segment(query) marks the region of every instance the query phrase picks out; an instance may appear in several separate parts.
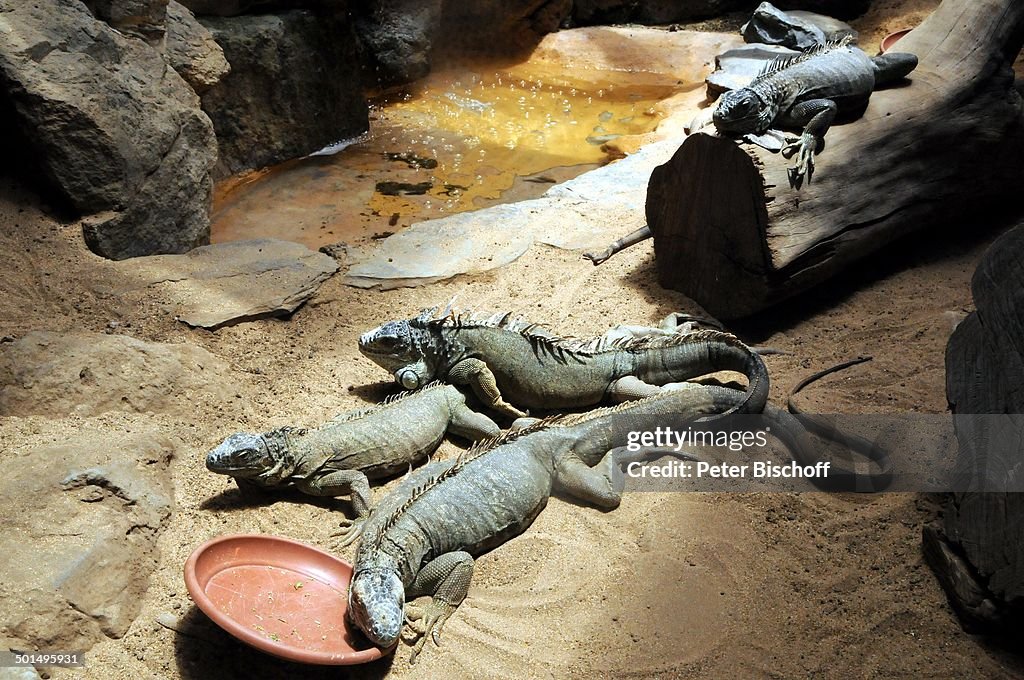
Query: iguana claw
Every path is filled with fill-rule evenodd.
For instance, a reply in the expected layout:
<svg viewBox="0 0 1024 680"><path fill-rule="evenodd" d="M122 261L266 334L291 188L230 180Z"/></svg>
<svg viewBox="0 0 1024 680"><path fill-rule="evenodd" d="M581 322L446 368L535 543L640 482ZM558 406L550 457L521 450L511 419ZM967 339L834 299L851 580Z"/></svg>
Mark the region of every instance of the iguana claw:
<svg viewBox="0 0 1024 680"><path fill-rule="evenodd" d="M440 641L439 636L446 622L455 611L455 607L434 598L428 605L421 607L412 604L406 605L406 621L410 627L418 636L410 657L410 664L414 663L429 636L436 646L440 647Z"/></svg>
<svg viewBox="0 0 1024 680"><path fill-rule="evenodd" d="M601 264L611 257L613 253L612 249L610 248L598 253L584 253L583 257L591 261L595 266Z"/></svg>
<svg viewBox="0 0 1024 680"><path fill-rule="evenodd" d="M781 152L786 159L791 158L794 154L798 155L796 165L788 170L790 186L795 189L801 188L805 177L808 184L810 184L814 169L814 154L819 151L820 141L811 134L803 134L798 140L784 147Z"/></svg>
<svg viewBox="0 0 1024 680"><path fill-rule="evenodd" d="M341 538L342 540L337 543L337 548L344 548L355 542L361 535L365 518L358 518L354 520L346 518L340 521L339 530L329 535L333 538Z"/></svg>

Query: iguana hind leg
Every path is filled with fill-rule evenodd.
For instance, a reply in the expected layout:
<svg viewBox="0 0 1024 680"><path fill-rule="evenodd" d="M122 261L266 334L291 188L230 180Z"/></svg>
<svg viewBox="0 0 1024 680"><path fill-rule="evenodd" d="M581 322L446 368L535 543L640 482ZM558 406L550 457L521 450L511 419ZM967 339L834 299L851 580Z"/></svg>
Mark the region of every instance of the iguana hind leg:
<svg viewBox="0 0 1024 680"><path fill-rule="evenodd" d="M556 463L555 476L555 486L570 496L589 502L603 509L614 509L620 504L623 485L623 477L615 462L613 455L607 454L592 469L573 453L564 457Z"/></svg>
<svg viewBox="0 0 1024 680"><path fill-rule="evenodd" d="M418 637L410 657L410 663L414 663L428 637L434 641L435 645L440 646L439 636L446 622L463 601L467 595L473 571L473 557L462 550L443 554L427 563L418 573L414 581L407 590L408 597L413 598L422 595L431 595L431 603L421 607L412 604L406 605L406 615L407 621Z"/></svg>
<svg viewBox="0 0 1024 680"><path fill-rule="evenodd" d="M451 433L474 441L485 438L497 436L501 432L501 428L490 418L469 408L464 403L455 405L452 410L452 417L448 428Z"/></svg>
<svg viewBox="0 0 1024 680"><path fill-rule="evenodd" d="M455 384L469 385L477 396L487 405L492 408L517 418L527 416L527 413L518 409L504 401L496 382L495 376L482 360L474 358L462 360L454 365L448 373L449 380Z"/></svg>
<svg viewBox="0 0 1024 680"><path fill-rule="evenodd" d="M838 108L834 101L827 99L815 99L796 104L789 112L786 120L798 125L803 125L803 132L798 141L788 145L782 149L782 155L788 159L797 154L797 162L789 171L790 186L796 190L801 187L805 177L809 185L813 174L814 166L813 156L823 148L825 135L836 115Z"/></svg>

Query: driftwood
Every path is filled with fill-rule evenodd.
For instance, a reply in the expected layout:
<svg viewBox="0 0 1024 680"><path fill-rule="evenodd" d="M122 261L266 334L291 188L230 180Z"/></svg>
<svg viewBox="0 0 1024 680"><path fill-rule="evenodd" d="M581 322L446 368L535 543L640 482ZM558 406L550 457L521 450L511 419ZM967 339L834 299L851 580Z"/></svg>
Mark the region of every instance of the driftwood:
<svg viewBox="0 0 1024 680"><path fill-rule="evenodd" d="M906 85L875 92L863 116L851 123L830 128L823 151L817 156L813 183L791 190L786 172L792 162L759 147L705 134L690 135L670 161L652 173L647 200L647 219L655 240L656 264L661 285L684 292L718 317L729 319L751 314L817 284L904 235L1022 188L1020 160L1024 151L1024 121L1020 94L1014 89L1012 65L1024 39L1024 3L1017 0L945 0L929 18L899 42L897 50L917 54L921 61Z"/></svg>
<svg viewBox="0 0 1024 680"><path fill-rule="evenodd" d="M1018 490L1024 477L1024 258L1024 226L1020 226L998 239L986 252L971 282L977 310L958 325L948 343L946 355L947 396L954 412L958 444L957 473L970 482L948 498L943 525L925 526L923 538L925 554L967 629L975 631L1019 625L1024 615L1024 493L992 492L1002 488ZM978 417L970 414L1004 414L993 417Z"/></svg>

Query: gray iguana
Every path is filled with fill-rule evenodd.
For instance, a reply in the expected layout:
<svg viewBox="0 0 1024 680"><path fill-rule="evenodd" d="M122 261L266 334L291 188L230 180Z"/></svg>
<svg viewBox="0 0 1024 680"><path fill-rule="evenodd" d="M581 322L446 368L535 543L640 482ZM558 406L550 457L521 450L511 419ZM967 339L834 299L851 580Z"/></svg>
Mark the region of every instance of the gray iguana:
<svg viewBox="0 0 1024 680"><path fill-rule="evenodd" d="M681 430L696 418L736 410L746 399L742 391L718 386L684 383L653 396L576 415L555 416L477 444L457 458L431 463L414 471L380 501L368 520L356 553L347 616L373 643L386 648L396 643L407 618L420 636L411 654L413 661L428 637L437 642L442 627L467 594L473 570L473 558L525 531L545 506L553 490L609 510L620 505L623 464L652 457L646 451L631 453L626 448L632 432L648 432L668 426ZM764 414L771 430L802 463L813 459L803 440L804 430L790 414L768 405ZM429 595L432 601L424 607L406 606L406 599ZM657 450L685 459L696 460L691 454Z"/></svg>
<svg viewBox="0 0 1024 680"><path fill-rule="evenodd" d="M719 132L738 136L772 150L780 148L787 159L796 154L796 165L789 170L790 185L798 190L805 179L810 183L814 168L813 156L823 148L825 134L838 114L855 113L864 110L874 89L901 80L916 68L919 59L910 53L889 53L872 57L851 44L848 36L837 41L824 43L797 55L780 57L769 62L748 86L724 93L711 110L711 121ZM620 251L652 236L650 226L645 226L611 244L604 252L585 254L596 266ZM783 145L777 141L786 137L776 127L801 129L800 136ZM702 127L699 122L691 124L691 132Z"/></svg>
<svg viewBox="0 0 1024 680"><path fill-rule="evenodd" d="M346 413L315 429L285 427L262 433L235 433L207 454L206 465L209 470L234 477L240 486L251 485L268 489L293 487L310 495L331 497L350 494L356 520L342 523L343 545L351 542L359 535L359 528L372 506L372 494L368 481L392 476L425 459L437 449L447 432L474 440L496 436L501 430L491 419L468 408L463 395L453 386L435 382L416 391L396 395L375 406Z"/></svg>
<svg viewBox="0 0 1024 680"><path fill-rule="evenodd" d="M494 409L519 418L526 414L518 408L561 409L591 406L608 399L619 401L650 396L662 386L719 371L736 371L746 374L748 385L746 397L736 408L746 412L761 412L768 398L769 378L763 359L731 334L714 330L643 335L613 334L585 340L559 336L540 326L514 317L511 313L489 314L454 313L450 305L442 312L435 306L410 319L387 322L359 337L359 349L364 355L393 374L397 382L409 390L434 379L470 385L479 398Z"/></svg>

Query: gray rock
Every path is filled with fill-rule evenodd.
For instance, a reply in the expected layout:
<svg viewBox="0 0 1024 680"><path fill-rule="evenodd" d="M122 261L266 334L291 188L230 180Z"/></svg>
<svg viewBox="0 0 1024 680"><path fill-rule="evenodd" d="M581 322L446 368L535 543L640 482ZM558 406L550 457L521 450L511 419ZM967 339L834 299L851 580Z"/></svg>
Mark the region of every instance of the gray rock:
<svg viewBox="0 0 1024 680"><path fill-rule="evenodd" d="M92 216L82 224L87 244L97 254L116 259L156 253L181 252L208 241L212 182L210 171L216 157L216 142L209 119L199 108L197 96L178 75L169 69L160 53L142 41L126 37L94 18L78 0L0 0L0 9L6 30L0 31L0 75L6 86L5 102L18 126L14 133L28 149L40 175L75 212Z"/></svg>
<svg viewBox="0 0 1024 680"><path fill-rule="evenodd" d="M35 330L14 342L0 346L0 414L7 416L40 415L54 417L69 415L89 416L111 411L179 413L192 411L198 400L224 403L240 390L226 363L202 348L191 345L148 342L117 334L93 333L60 334Z"/></svg>
<svg viewBox="0 0 1024 680"><path fill-rule="evenodd" d="M367 66L373 80L380 86L386 86L409 82L423 77L430 72L430 53L440 25L443 8L443 0L371 0L359 6L355 24L359 39L366 51Z"/></svg>
<svg viewBox="0 0 1024 680"><path fill-rule="evenodd" d="M503 51L513 48L531 48L545 35L555 31L571 14L573 4L571 0L480 0L470 3L453 0L446 0L439 31L446 49L456 48L476 52Z"/></svg>
<svg viewBox="0 0 1024 680"><path fill-rule="evenodd" d="M206 18L202 20L220 46L231 66L231 73L202 94L202 107L209 115L217 132L220 151L218 174L222 176L277 163L314 152L331 143L359 134L368 128L368 108L360 84L360 70L352 26L345 16L319 16L301 9L274 15L244 16L229 18Z"/></svg>
<svg viewBox="0 0 1024 680"><path fill-rule="evenodd" d="M164 37L168 0L83 0L98 19L103 20L119 31L140 37L155 45Z"/></svg>
<svg viewBox="0 0 1024 680"><path fill-rule="evenodd" d="M774 45L780 45L797 50L804 51L818 44L850 35L856 39L857 32L847 24L826 16L804 11L784 12L768 2L762 2L754 12L750 20L742 27L741 32L746 42Z"/></svg>
<svg viewBox="0 0 1024 680"><path fill-rule="evenodd" d="M709 96L715 97L726 91L745 87L764 67L770 61L781 56L796 55L800 52L778 45L751 44L728 50L715 58L716 69L706 79Z"/></svg>
<svg viewBox="0 0 1024 680"><path fill-rule="evenodd" d="M201 94L221 80L231 70L223 51L206 27L201 24L187 8L172 0L167 7L167 27L164 54L169 64L186 80L196 93Z"/></svg>
<svg viewBox="0 0 1024 680"><path fill-rule="evenodd" d="M153 256L113 265L134 283L110 292L115 293L145 287L158 287L169 302L177 306L180 320L191 326L213 329L246 321L292 313L312 295L322 283L338 270L338 263L328 255L312 251L298 243L268 239L225 243L198 248L184 255Z"/></svg>
<svg viewBox="0 0 1024 680"><path fill-rule="evenodd" d="M246 14L262 13L302 8L336 10L345 11L350 0L183 0L182 4L192 11L196 16L211 16L228 17Z"/></svg>
<svg viewBox="0 0 1024 680"><path fill-rule="evenodd" d="M86 650L103 639L122 637L137 615L158 555L157 540L174 506L168 466L175 445L154 431L92 431L71 428L71 438L62 444L17 451L4 459L4 474L0 479L0 499L6 514L0 529L0 572L5 575L0 587L0 629L16 648L38 650Z"/></svg>

